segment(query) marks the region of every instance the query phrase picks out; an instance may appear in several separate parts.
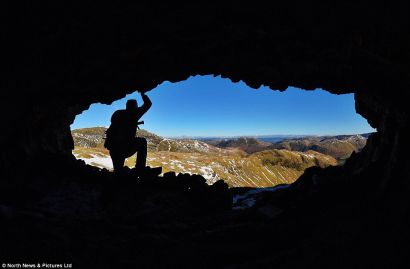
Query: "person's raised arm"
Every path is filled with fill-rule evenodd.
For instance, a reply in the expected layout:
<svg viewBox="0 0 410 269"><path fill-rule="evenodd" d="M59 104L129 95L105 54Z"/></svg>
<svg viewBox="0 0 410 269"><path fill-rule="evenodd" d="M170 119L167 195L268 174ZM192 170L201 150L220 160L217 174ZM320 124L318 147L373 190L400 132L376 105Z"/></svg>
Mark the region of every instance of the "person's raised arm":
<svg viewBox="0 0 410 269"><path fill-rule="evenodd" d="M152 105L152 103L148 96L144 93L141 93L141 96L144 102L144 103L141 107L141 109L144 115L147 112Z"/></svg>

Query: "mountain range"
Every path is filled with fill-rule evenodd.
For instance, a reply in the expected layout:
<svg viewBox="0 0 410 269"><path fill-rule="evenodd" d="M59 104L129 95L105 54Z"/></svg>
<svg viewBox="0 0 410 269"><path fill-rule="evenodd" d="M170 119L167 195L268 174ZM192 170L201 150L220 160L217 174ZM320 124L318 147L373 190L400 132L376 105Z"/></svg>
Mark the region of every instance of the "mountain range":
<svg viewBox="0 0 410 269"><path fill-rule="evenodd" d="M273 143L266 142L253 138L242 137L229 139L208 139L204 141L193 139L173 139L165 138L144 130L139 130L136 135L146 138L148 143L148 150L147 165L154 167L162 166L164 172L172 171L179 173L200 174L206 178L207 182L211 184L222 178L230 187L267 187L295 181L303 172L307 168L313 166L325 167L342 163L354 151L360 151L366 143L366 137L361 135L325 137L311 137L291 138ZM106 127L93 127L73 130L72 134L75 146L73 153L78 159L82 159L88 164L111 170L112 165L108 150L103 147ZM132 167L135 163L135 157L126 159L126 165Z"/></svg>
<svg viewBox="0 0 410 269"><path fill-rule="evenodd" d="M219 139L206 140L206 142L220 148L239 148L248 153L252 153L264 150L277 149L285 149L291 151L298 151L303 152L310 151L314 151L332 156L337 160L339 164L343 164L346 159L350 156L353 151L358 152L366 145L368 134L361 134L359 135L349 135L327 136L308 136L292 138L294 137L287 138L284 136L281 140L273 142L267 142L264 138L244 137L229 139L225 139L217 140Z"/></svg>

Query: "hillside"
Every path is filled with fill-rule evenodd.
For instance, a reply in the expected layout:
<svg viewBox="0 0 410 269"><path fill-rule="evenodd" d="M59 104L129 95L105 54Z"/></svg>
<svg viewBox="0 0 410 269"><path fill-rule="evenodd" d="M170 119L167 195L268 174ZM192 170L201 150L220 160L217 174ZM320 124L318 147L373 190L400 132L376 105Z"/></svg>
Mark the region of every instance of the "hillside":
<svg viewBox="0 0 410 269"><path fill-rule="evenodd" d="M108 129L104 127L93 127L91 128L85 128L72 130L71 133L74 141L74 145L76 146L93 148L96 147L103 147L105 135L105 131Z"/></svg>
<svg viewBox="0 0 410 269"><path fill-rule="evenodd" d="M229 152L225 154L174 152L166 151L148 152L147 164L152 167L162 166L164 173L170 171L178 173L200 174L206 178L208 183L211 184L223 178L230 187L266 187L284 183L290 183L296 180L303 172L307 168L313 166L318 166L325 167L331 165L337 165L337 161L333 158L313 151L305 152L295 152L284 150L267 150L245 156L242 154L236 154ZM100 148L88 148L76 147L73 152L76 157L83 160L87 163L101 168L112 169L111 159L107 150ZM135 164L135 157L127 158L126 165L132 168Z"/></svg>
<svg viewBox="0 0 410 269"><path fill-rule="evenodd" d="M333 156L341 165L350 156L353 151L358 152L366 145L368 133L361 135L350 135L328 136L309 136L285 139L281 141L272 143L259 140L255 138L241 138L212 140L206 140L206 143L223 149L234 148L240 149L248 153L253 153L265 150L274 149L285 149L291 151L297 151L302 152L315 151L323 154Z"/></svg>
<svg viewBox="0 0 410 269"><path fill-rule="evenodd" d="M208 144L221 148L238 148L248 153L252 153L268 149L272 144L267 142L260 141L255 138L247 137L239 137L241 138L233 139L213 140L207 141Z"/></svg>
<svg viewBox="0 0 410 269"><path fill-rule="evenodd" d="M149 166L155 167L159 166L163 167L163 172L173 171L179 173L200 174L206 178L208 183L211 184L219 179L223 179L232 187L248 186L253 187L266 187L284 183L290 183L297 179L306 168L317 165L323 167L338 164L334 158L314 151L302 152L275 149L265 150L249 154L241 149L235 148L222 149L197 140L189 139L166 139L144 130L139 130L138 135L147 139L149 147L147 162ZM112 165L109 153L103 146L104 127L74 130L73 135L75 146L73 153L76 157L83 160L87 163L101 168L112 169ZM126 160L126 166L132 167L135 163L135 156Z"/></svg>
<svg viewBox="0 0 410 269"><path fill-rule="evenodd" d="M139 129L136 135L147 139L148 147L148 152L164 151L194 153L192 152L205 153L211 152L218 153L225 152L226 150L221 149L200 141L191 139L170 139L164 138L142 129ZM106 127L93 127L91 128L87 128L77 129L72 131L72 136L76 147L91 148L103 148L104 141L105 135Z"/></svg>
<svg viewBox="0 0 410 269"><path fill-rule="evenodd" d="M290 139L275 143L274 142L270 148L279 149L284 149L294 151L300 151L304 152L312 150L331 156L338 160L339 164L341 164L350 156L353 151L358 152L366 145L367 139L365 136L359 135L345 135L341 136L335 136L313 137L307 137L295 139Z"/></svg>

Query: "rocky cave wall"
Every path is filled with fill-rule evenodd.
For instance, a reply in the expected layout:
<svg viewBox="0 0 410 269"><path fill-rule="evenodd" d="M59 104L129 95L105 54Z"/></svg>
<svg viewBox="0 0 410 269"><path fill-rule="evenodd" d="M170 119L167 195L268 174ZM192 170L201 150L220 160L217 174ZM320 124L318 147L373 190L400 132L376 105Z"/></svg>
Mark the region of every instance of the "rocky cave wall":
<svg viewBox="0 0 410 269"><path fill-rule="evenodd" d="M378 131L372 138L366 151L355 159L357 169L378 161L380 172L379 184L385 189L388 184L402 183L409 177L408 134L409 111L405 95L409 88L410 34L406 11L404 7L348 2L320 4L315 2L297 1L291 4L282 2L270 7L254 2L242 5L233 1L215 4L197 2L189 4L140 2L128 5L103 6L37 5L6 9L2 17L4 21L2 35L4 41L3 58L8 70L3 75L0 110L2 119L1 145L2 149L0 157L2 173L9 176L14 168L44 169L38 163L46 156L70 158L73 145L69 127L75 116L96 102L108 104L136 90L148 91L167 79L172 82L184 80L191 75L214 74L229 78L234 82L242 80L254 89L264 84L275 90L284 90L290 85L308 90L322 88L333 93L355 93L357 112L366 118Z"/></svg>

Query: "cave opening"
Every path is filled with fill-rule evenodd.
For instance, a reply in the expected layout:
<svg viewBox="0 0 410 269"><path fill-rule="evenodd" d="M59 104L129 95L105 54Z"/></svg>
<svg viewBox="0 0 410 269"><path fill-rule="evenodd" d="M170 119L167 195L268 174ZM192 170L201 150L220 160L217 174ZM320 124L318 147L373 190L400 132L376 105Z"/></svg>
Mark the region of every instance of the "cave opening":
<svg viewBox="0 0 410 269"><path fill-rule="evenodd" d="M362 116L356 113L353 94L345 94L337 95L321 89L309 91L291 87L282 92L262 86L254 90L243 82L234 83L229 79L207 75L190 77L186 80L173 83L165 81L147 93L153 102L153 107L141 118L146 122L136 134L148 140L148 152L147 165L151 167L162 167L162 173L173 171L177 173L199 174L204 177L210 185L223 178L230 187L270 187L281 184L290 184L300 177L307 168L314 166L325 167L343 165L353 152L358 153L365 147L369 134L375 131ZM114 102L110 105L94 104L87 110L77 116L71 127L74 144L73 155L87 164L103 169L112 170L112 162L108 150L103 147L105 132L109 126L112 113L119 109L124 109L127 99L136 99L139 105L143 104L139 92L134 92ZM136 160L135 155L125 160L125 166L132 168Z"/></svg>
<svg viewBox="0 0 410 269"><path fill-rule="evenodd" d="M64 5L54 1L51 5L38 4L3 8L3 60L6 71L3 76L1 105L2 121L0 165L1 185L0 213L2 237L1 257L6 261L73 263L74 268L108 268L116 266L146 268L293 268L303 267L336 268L408 268L409 264L407 249L410 245L409 227L410 121L407 95L409 87L410 45L408 8L402 4L361 1L318 2L314 1L279 1L273 6L260 3L221 1L216 5L194 1L186 5L173 2L136 1L130 4ZM187 191L187 177L170 177L166 183L163 178L151 177L138 184L117 178L92 166L86 166L72 156L73 140L69 128L76 115L95 102L108 104L138 89L150 90L164 81L179 82L195 74L220 74L237 82L241 80L255 88L264 85L280 90L293 86L308 90L320 88L335 94L354 93L356 110L378 131L368 138L366 148L349 158L343 166L331 166L325 169L309 168L290 188L266 195L248 211L220 210L232 208L224 199L240 192L220 185L190 184Z"/></svg>

